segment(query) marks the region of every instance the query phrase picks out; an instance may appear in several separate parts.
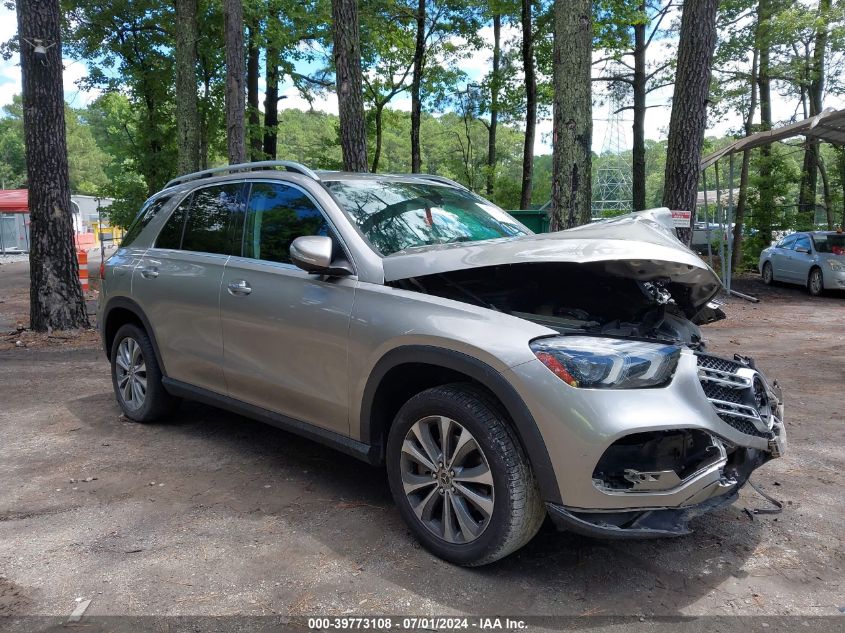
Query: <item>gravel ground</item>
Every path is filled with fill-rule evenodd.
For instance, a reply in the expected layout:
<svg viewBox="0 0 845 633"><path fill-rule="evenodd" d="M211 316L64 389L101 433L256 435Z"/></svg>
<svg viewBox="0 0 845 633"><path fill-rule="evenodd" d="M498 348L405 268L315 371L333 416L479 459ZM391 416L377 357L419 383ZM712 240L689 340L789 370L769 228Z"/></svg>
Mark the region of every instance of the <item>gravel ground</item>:
<svg viewBox="0 0 845 633"><path fill-rule="evenodd" d="M199 404L185 404L170 424L138 425L123 419L112 395L107 362L92 337L0 350L0 567L0 614L69 615L79 597L93 600L86 615L227 615L403 614L430 615L495 612L516 615L671 616L688 615L837 615L845 603L843 595L843 518L845 514L842 386L845 363L845 297L810 298L798 288L766 288L751 279L739 282L740 289L763 297L758 305L731 297L726 308L730 319L705 328L713 352L752 354L766 373L780 381L787 399L789 454L758 471L754 481L786 504L783 514L751 517L742 510L768 505L748 487L734 506L696 520L692 537L638 542L601 541L556 532L548 523L525 549L499 563L480 569L458 569L427 554L409 535L391 502L383 471L276 429ZM0 315L6 323L24 318L26 289L5 265L0 270Z"/></svg>
<svg viewBox="0 0 845 633"><path fill-rule="evenodd" d="M7 264L26 262L28 262L28 254L24 253L18 253L14 254L0 254L0 266Z"/></svg>

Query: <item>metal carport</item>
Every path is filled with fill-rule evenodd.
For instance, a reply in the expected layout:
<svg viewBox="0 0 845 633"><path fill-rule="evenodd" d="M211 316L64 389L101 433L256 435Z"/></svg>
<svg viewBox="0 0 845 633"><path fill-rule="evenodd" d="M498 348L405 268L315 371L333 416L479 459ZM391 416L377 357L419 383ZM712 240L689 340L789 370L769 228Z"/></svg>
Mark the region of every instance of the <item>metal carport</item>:
<svg viewBox="0 0 845 633"><path fill-rule="evenodd" d="M739 152L760 147L799 136L803 136L809 140L816 140L838 145L845 145L845 110L826 109L818 115L800 121L767 131L763 131L741 138L726 146L704 157L699 164L705 195L705 213L709 219L708 208L706 170L712 166L716 173L716 214L721 229L727 237L726 244L720 240L720 258L722 266L722 277L726 290L730 293L731 275L731 259L733 248L733 233L732 229L734 208L733 186L734 178L734 155ZM729 160L729 193L727 207L722 209L721 192L718 176L718 162L726 156ZM710 256L712 263L712 252Z"/></svg>

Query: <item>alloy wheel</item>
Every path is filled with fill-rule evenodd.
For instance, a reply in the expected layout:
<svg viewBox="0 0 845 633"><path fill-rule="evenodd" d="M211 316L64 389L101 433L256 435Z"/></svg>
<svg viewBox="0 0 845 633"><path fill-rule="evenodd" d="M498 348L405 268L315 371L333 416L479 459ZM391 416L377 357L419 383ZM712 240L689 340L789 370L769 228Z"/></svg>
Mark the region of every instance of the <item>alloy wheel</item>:
<svg viewBox="0 0 845 633"><path fill-rule="evenodd" d="M115 363L115 367L118 391L125 405L132 409L137 409L143 406L147 389L147 374L146 365L140 345L135 339L128 337L122 340L118 348Z"/></svg>
<svg viewBox="0 0 845 633"><path fill-rule="evenodd" d="M494 482L488 461L482 449L470 431L454 420L444 416L430 416L413 423L404 438L400 463L402 484L410 506L421 523L434 535L452 544L465 544L478 539L490 523L494 505Z"/></svg>
<svg viewBox="0 0 845 633"><path fill-rule="evenodd" d="M766 263L763 268L763 279L764 283L769 284L772 282L773 276L773 272L770 264Z"/></svg>

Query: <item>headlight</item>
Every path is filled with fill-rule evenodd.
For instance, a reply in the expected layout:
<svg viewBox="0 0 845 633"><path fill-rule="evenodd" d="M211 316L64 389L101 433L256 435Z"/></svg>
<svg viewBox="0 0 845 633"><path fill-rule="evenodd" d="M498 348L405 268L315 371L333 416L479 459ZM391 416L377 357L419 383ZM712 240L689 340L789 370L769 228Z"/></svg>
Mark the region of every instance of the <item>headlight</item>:
<svg viewBox="0 0 845 633"><path fill-rule="evenodd" d="M530 347L540 361L551 371L572 387L630 389L662 386L670 381L677 366L680 355L680 348L676 346L608 338L580 336L561 336L537 339L531 342Z"/></svg>
<svg viewBox="0 0 845 633"><path fill-rule="evenodd" d="M837 272L841 272L845 271L845 262L837 260L831 259L826 259L825 261L828 267L833 271Z"/></svg>

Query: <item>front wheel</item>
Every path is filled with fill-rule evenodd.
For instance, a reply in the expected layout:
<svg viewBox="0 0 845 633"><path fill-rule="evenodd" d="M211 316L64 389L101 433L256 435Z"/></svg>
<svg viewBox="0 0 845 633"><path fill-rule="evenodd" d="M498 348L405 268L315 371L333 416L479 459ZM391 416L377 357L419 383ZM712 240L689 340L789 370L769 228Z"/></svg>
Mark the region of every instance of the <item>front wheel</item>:
<svg viewBox="0 0 845 633"><path fill-rule="evenodd" d="M810 272L808 280L808 289L810 295L816 297L821 295L824 291L823 275L821 269L817 268L813 268Z"/></svg>
<svg viewBox="0 0 845 633"><path fill-rule="evenodd" d="M410 399L400 410L389 433L387 447L387 470L391 492L403 518L419 541L432 553L453 563L471 566L487 564L506 556L526 544L537 532L545 516L545 511L532 470L505 414L495 400L482 390L466 384L452 384L428 389Z"/></svg>
<svg viewBox="0 0 845 633"><path fill-rule="evenodd" d="M762 278L763 282L767 285L771 285L773 281L773 272L772 267L770 262L765 262L763 266L762 273Z"/></svg>

